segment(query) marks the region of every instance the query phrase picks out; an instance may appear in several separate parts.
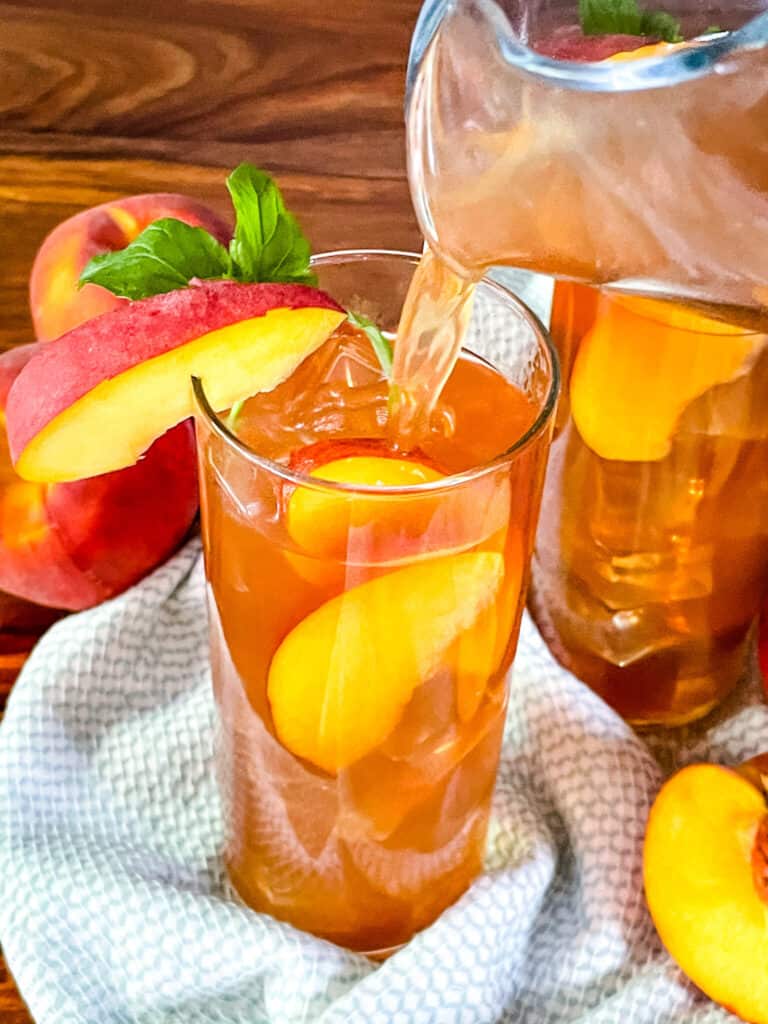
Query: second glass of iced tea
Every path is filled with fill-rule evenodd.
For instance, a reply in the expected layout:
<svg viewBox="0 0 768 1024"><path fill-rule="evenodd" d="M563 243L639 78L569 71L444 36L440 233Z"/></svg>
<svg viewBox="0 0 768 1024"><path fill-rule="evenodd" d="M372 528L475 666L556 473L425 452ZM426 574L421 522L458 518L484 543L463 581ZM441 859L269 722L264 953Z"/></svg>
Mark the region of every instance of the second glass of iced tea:
<svg viewBox="0 0 768 1024"><path fill-rule="evenodd" d="M230 880L247 904L344 946L378 955L402 944L456 899L480 871L507 702L507 673L515 650L556 396L556 368L541 326L520 302L498 285L485 281L478 288L467 344L417 451L401 452L387 444L388 384L366 335L347 321L283 386L248 400L235 420L219 419L205 401L204 382L196 384L204 538L209 595L213 679L220 719L219 772L228 826L226 857ZM312 261L322 287L344 306L394 332L417 256L358 251L321 256Z"/></svg>
<svg viewBox="0 0 768 1024"><path fill-rule="evenodd" d="M727 695L744 672L749 635L768 581L768 335L671 303L596 291L581 285L556 284L551 331L561 357L564 383L533 564L532 611L555 656L634 724L678 725L703 716Z"/></svg>

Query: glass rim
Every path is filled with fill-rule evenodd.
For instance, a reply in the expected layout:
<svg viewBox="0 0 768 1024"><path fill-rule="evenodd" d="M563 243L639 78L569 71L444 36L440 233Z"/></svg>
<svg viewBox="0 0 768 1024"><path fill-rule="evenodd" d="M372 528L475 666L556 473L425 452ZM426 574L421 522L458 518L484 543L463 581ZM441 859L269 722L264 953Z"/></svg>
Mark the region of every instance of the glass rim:
<svg viewBox="0 0 768 1024"><path fill-rule="evenodd" d="M390 498L447 491L474 481L506 464L510 463L542 434L554 413L559 393L560 377L559 361L548 331L539 318L514 292L494 279L485 276L477 283L497 293L503 301L514 307L535 332L541 350L546 353L550 372L549 387L543 403L534 421L511 446L489 460L462 472L448 475L440 480L405 486L392 487L352 484L326 480L296 470L258 453L238 437L212 407L205 393L203 380L196 376L191 377L196 410L219 437L248 461L294 485L324 491ZM335 250L316 254L311 261L312 266L357 260L396 259L418 263L420 254L408 251L370 248ZM462 348L504 376L503 370L467 349Z"/></svg>

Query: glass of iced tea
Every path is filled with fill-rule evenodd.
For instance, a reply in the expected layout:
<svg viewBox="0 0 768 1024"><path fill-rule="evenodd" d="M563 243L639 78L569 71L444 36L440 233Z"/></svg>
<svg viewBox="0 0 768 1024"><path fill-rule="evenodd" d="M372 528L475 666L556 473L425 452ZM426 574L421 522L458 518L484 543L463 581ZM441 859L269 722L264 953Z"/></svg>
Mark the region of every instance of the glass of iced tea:
<svg viewBox="0 0 768 1024"><path fill-rule="evenodd" d="M478 286L468 341L416 450L400 451L388 437L389 386L366 333L348 321L283 384L219 419L208 405L203 383L196 382L204 544L208 584L213 680L220 721L218 767L227 823L226 863L233 887L249 905L339 944L381 956L427 925L461 894L480 871L507 702L507 674L515 650L556 399L557 370L544 330L526 307L502 287L487 280ZM317 256L313 262L321 286L346 308L369 318L392 337L418 256L363 250Z"/></svg>
<svg viewBox="0 0 768 1024"><path fill-rule="evenodd" d="M558 658L634 724L682 724L704 715L729 693L743 673L749 633L768 580L768 335L676 304L597 291L580 285L556 284L551 331L561 357L564 383L534 558L531 603L536 621Z"/></svg>

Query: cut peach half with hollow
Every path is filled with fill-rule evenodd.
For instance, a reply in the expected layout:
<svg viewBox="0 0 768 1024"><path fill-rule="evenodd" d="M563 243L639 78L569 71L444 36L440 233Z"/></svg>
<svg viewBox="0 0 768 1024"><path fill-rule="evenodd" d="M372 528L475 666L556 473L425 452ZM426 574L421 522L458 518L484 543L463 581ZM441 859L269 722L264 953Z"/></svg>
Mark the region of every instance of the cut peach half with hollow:
<svg viewBox="0 0 768 1024"><path fill-rule="evenodd" d="M330 336L346 315L334 300L315 288L287 284L240 284L229 280L205 283L131 303L84 323L37 353L19 374L10 391L6 411L9 442L17 473L30 481L61 482L90 477L134 465L155 439L193 413L192 376L202 378L210 404L219 411L250 395L275 388Z"/></svg>
<svg viewBox="0 0 768 1024"><path fill-rule="evenodd" d="M768 1024L768 877L766 870L768 851L767 807L762 791L740 772L713 764L696 764L680 770L663 786L650 812L644 846L644 878L647 903L663 944L687 976L713 1000L754 1024Z"/></svg>
<svg viewBox="0 0 768 1024"><path fill-rule="evenodd" d="M627 461L655 461L667 456L678 420L688 405L711 388L727 382L747 371L755 354L764 343L763 335L745 334L743 329L709 318L693 310L649 299L615 298L599 310L594 325L583 340L576 355L570 381L571 415L584 443L603 459Z"/></svg>
<svg viewBox="0 0 768 1024"><path fill-rule="evenodd" d="M333 775L376 749L394 730L415 689L433 676L458 638L494 600L504 575L504 557L494 551L454 555L395 571L347 591L317 608L287 635L273 657L268 676L268 696L277 737L289 751Z"/></svg>

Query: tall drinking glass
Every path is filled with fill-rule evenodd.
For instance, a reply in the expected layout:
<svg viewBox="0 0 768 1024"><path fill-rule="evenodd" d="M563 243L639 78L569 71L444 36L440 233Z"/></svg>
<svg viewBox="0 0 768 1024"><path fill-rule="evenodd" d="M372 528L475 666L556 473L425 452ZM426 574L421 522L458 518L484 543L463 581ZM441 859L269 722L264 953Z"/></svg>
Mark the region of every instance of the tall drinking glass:
<svg viewBox="0 0 768 1024"><path fill-rule="evenodd" d="M558 373L544 331L531 313L504 288L487 280L478 287L468 344L440 401L421 449L404 455L387 447L388 386L367 337L347 323L273 393L250 398L237 417L219 418L207 403L204 380L196 383L203 534L208 585L213 679L220 721L218 765L227 823L226 860L231 881L247 904L335 942L370 953L390 950L409 939L459 896L480 870L507 701L507 673L515 650L555 405ZM320 256L313 260L321 285L340 302L393 333L417 257L401 253L351 252Z"/></svg>

